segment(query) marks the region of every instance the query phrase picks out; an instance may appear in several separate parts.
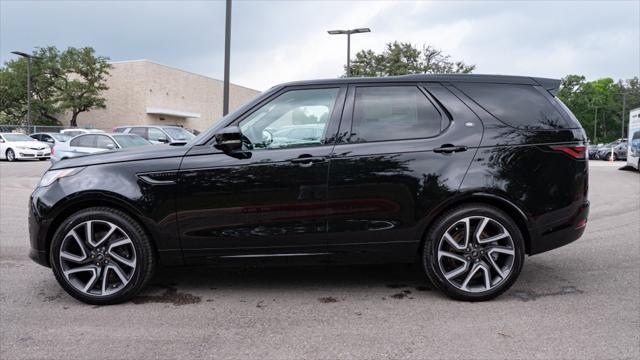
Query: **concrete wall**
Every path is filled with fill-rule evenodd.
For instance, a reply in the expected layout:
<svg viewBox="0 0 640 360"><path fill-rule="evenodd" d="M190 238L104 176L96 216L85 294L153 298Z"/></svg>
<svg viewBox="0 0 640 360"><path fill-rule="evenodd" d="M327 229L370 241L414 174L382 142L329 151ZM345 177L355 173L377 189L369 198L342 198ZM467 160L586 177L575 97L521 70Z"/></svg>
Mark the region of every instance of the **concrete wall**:
<svg viewBox="0 0 640 360"><path fill-rule="evenodd" d="M79 114L77 126L109 129L120 125L137 124L178 124L199 130L205 129L222 117L223 81L177 69L145 60L113 63L108 82L109 89L102 94L106 100L106 109L99 109ZM233 110L248 100L259 94L259 91L236 85L230 84L230 110ZM200 118L185 118L166 115L146 114L147 107L173 110L200 114ZM68 125L68 114L64 125Z"/></svg>

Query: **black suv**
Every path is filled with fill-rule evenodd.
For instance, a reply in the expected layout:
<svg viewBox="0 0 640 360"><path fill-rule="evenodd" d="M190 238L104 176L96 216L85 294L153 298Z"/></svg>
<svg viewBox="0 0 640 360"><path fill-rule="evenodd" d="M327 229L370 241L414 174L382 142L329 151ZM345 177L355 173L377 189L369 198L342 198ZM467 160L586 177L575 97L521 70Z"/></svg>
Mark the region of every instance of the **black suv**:
<svg viewBox="0 0 640 360"><path fill-rule="evenodd" d="M61 286L74 297L91 304L111 304L129 299L147 283L157 265L270 263L279 260L309 264L317 262L420 262L429 280L451 298L476 301L494 298L509 288L520 274L525 255L537 254L569 243L581 237L588 217L588 165L585 156L585 133L574 116L555 96L560 81L542 78L474 75L415 75L383 78L349 78L288 83L273 88L227 116L184 146L141 147L64 160L50 167L31 196L30 211L31 258L52 269Z"/></svg>

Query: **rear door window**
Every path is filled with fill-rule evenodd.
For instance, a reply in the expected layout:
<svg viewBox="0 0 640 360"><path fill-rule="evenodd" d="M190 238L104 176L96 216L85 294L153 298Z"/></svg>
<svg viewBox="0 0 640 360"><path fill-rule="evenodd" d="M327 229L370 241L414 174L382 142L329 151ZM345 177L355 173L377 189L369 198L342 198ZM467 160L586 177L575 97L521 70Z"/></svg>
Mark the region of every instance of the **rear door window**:
<svg viewBox="0 0 640 360"><path fill-rule="evenodd" d="M167 140L167 136L162 130L155 128L148 128L148 140L153 141Z"/></svg>
<svg viewBox="0 0 640 360"><path fill-rule="evenodd" d="M96 147L98 148L105 149L109 149L109 145L111 145L113 149L117 148L117 147L114 141L109 137L105 135L97 135L96 143Z"/></svg>
<svg viewBox="0 0 640 360"><path fill-rule="evenodd" d="M503 123L518 129L530 129L534 130L545 129L572 128L553 105L541 92L531 85L509 84L475 83L456 83L455 86L488 112Z"/></svg>
<svg viewBox="0 0 640 360"><path fill-rule="evenodd" d="M97 135L85 135L81 136L78 136L71 140L70 145L74 147L84 147L95 148L97 139L96 140Z"/></svg>
<svg viewBox="0 0 640 360"><path fill-rule="evenodd" d="M147 128L145 127L133 127L129 132L130 134L134 134L144 138L144 139L148 139L147 130Z"/></svg>
<svg viewBox="0 0 640 360"><path fill-rule="evenodd" d="M356 87L352 127L351 142L365 142L395 140L425 138L436 136L442 131L442 115L435 106L417 86L390 86L376 87Z"/></svg>

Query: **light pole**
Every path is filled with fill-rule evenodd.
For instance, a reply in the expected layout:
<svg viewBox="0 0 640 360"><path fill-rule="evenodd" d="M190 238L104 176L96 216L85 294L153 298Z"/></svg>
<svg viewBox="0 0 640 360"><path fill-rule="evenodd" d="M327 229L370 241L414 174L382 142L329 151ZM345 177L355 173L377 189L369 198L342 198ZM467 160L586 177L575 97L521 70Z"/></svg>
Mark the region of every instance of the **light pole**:
<svg viewBox="0 0 640 360"><path fill-rule="evenodd" d="M594 144L597 144L597 113L598 107L593 107L595 108L594 123Z"/></svg>
<svg viewBox="0 0 640 360"><path fill-rule="evenodd" d="M351 34L362 33L366 33L372 31L368 28L355 28L357 29L345 30L332 30L328 31L329 34L334 35L347 35L347 77L351 76L350 75L350 38Z"/></svg>
<svg viewBox="0 0 640 360"><path fill-rule="evenodd" d="M31 96L32 98L31 91L31 62L32 58L38 58L38 57L27 54L23 52L14 51L10 53L26 58L27 60L27 103L28 101L27 108L27 132L30 132L31 122Z"/></svg>
<svg viewBox="0 0 640 360"><path fill-rule="evenodd" d="M227 115L229 111L229 90L230 82L229 84L230 61L230 52L231 30L231 12L232 0L226 0L226 6L225 29L225 46L224 69L223 92L223 116Z"/></svg>

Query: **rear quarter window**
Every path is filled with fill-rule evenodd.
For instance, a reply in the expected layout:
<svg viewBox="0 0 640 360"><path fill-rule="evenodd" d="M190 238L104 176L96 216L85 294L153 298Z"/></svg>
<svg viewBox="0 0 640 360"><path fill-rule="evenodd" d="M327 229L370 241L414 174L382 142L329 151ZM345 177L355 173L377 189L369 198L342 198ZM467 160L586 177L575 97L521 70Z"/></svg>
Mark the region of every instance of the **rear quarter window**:
<svg viewBox="0 0 640 360"><path fill-rule="evenodd" d="M509 84L471 83L457 83L455 86L488 112L505 124L520 129L528 129L532 130L573 128L544 94L533 86L529 85Z"/></svg>

